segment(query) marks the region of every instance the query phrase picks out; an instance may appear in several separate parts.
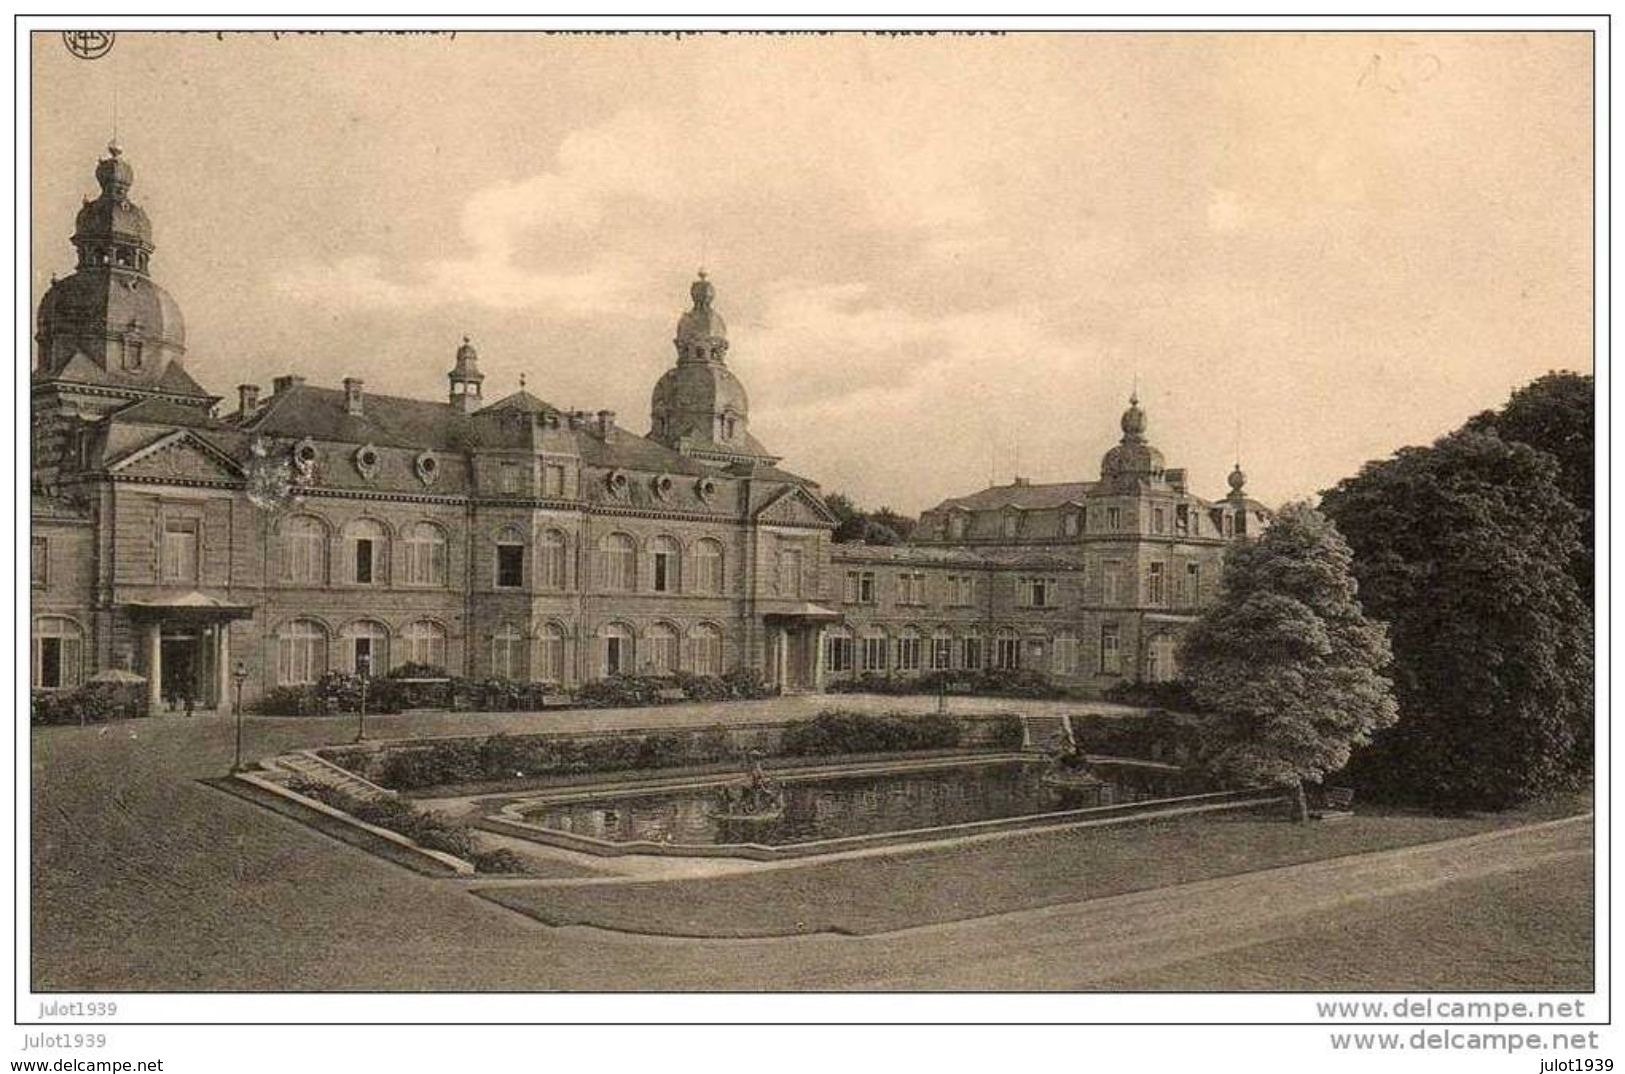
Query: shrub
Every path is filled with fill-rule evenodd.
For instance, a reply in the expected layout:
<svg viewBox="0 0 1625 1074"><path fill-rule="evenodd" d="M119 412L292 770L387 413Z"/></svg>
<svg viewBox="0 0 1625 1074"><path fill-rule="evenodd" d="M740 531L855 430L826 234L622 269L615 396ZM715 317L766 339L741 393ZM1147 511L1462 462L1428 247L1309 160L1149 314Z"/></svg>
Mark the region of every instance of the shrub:
<svg viewBox="0 0 1625 1074"><path fill-rule="evenodd" d="M31 698L31 723L38 725L76 725L82 723L101 723L117 718L137 715L141 705L131 697L127 688L116 684L88 684L71 690L33 691Z"/></svg>
<svg viewBox="0 0 1625 1074"><path fill-rule="evenodd" d="M1030 669L985 669L973 672L933 671L913 676L895 676L866 672L853 678L836 680L827 684L828 691L840 693L867 693L894 696L958 692L967 686L972 694L1036 699L1072 697L1072 691L1053 684L1043 672Z"/></svg>
<svg viewBox="0 0 1625 1074"><path fill-rule="evenodd" d="M525 861L521 856L506 848L499 848L492 850L474 850L468 859L479 873L488 874L526 874L530 871Z"/></svg>
<svg viewBox="0 0 1625 1074"><path fill-rule="evenodd" d="M1190 712L1196 711L1196 704L1186 683L1179 681L1153 683L1119 682L1108 688L1102 695L1104 700L1122 704Z"/></svg>
<svg viewBox="0 0 1625 1074"><path fill-rule="evenodd" d="M278 686L267 690L247 705L249 711L260 714L273 715L317 715L323 713L314 688L307 686Z"/></svg>
<svg viewBox="0 0 1625 1074"><path fill-rule="evenodd" d="M1005 713L993 717L994 729L989 745L999 748L1010 749L1020 748L1024 740L1024 730L1021 718L1017 715Z"/></svg>
<svg viewBox="0 0 1625 1074"><path fill-rule="evenodd" d="M1191 715L1154 710L1142 717L1126 718L1098 715L1073 715L1070 719L1075 741L1084 752L1181 764L1197 759L1202 755L1201 720Z"/></svg>
<svg viewBox="0 0 1625 1074"><path fill-rule="evenodd" d="M729 670L721 677L728 690L728 696L733 699L746 700L767 698L776 695L777 691L775 687L768 683L759 669L742 665Z"/></svg>
<svg viewBox="0 0 1625 1074"><path fill-rule="evenodd" d="M841 710L828 710L809 721L796 721L785 725L781 749L784 754L794 756L825 755L848 753L874 753L953 748L960 743L959 723L951 717L937 715L909 716L894 714L875 715Z"/></svg>

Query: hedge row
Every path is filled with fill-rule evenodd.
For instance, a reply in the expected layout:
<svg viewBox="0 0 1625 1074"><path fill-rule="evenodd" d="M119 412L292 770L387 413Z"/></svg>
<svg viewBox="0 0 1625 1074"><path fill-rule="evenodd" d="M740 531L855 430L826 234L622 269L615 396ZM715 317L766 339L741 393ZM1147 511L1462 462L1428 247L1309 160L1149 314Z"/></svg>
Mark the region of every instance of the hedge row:
<svg viewBox="0 0 1625 1074"><path fill-rule="evenodd" d="M1080 692L1054 684L1044 672L1028 669L985 669L977 671L931 671L912 676L894 676L865 672L853 678L827 680L826 690L837 693L866 693L898 696L923 694L958 693L1032 699L1061 699L1080 696Z"/></svg>
<svg viewBox="0 0 1625 1074"><path fill-rule="evenodd" d="M527 873L523 859L509 849L484 850L480 848L476 835L469 827L449 820L440 813L422 810L399 798L361 799L327 785L296 778L287 785L294 792L321 802L350 815L359 821L403 835L421 847L453 855L469 862L481 873Z"/></svg>

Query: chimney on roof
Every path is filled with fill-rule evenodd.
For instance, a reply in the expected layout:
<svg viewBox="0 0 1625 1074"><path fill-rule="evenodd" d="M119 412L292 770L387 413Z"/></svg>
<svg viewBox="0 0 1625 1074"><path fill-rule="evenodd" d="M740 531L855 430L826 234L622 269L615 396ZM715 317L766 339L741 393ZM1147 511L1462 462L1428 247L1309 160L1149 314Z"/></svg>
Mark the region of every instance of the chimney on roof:
<svg viewBox="0 0 1625 1074"><path fill-rule="evenodd" d="M280 394L292 388L302 386L304 382L304 377L296 375L284 375L273 379L273 394Z"/></svg>
<svg viewBox="0 0 1625 1074"><path fill-rule="evenodd" d="M363 400L362 391L364 382L361 378L348 377L343 380L346 413L357 417L363 413Z"/></svg>
<svg viewBox="0 0 1625 1074"><path fill-rule="evenodd" d="M610 410L598 410L597 415L597 429L599 436L607 439L615 425L615 412Z"/></svg>
<svg viewBox="0 0 1625 1074"><path fill-rule="evenodd" d="M1030 485L1030 479L1018 476L1013 478L1013 487L1026 487Z"/></svg>
<svg viewBox="0 0 1625 1074"><path fill-rule="evenodd" d="M245 419L251 416L257 409L260 388L257 384L240 384L238 388L239 396L239 417Z"/></svg>

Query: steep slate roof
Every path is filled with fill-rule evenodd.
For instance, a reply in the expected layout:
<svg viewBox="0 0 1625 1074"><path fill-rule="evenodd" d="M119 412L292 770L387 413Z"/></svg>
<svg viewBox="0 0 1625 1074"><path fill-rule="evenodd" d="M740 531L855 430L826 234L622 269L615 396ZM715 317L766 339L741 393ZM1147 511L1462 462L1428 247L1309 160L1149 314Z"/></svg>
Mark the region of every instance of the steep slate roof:
<svg viewBox="0 0 1625 1074"><path fill-rule="evenodd" d="M1009 506L1027 509L1048 509L1062 506L1069 502L1081 502L1099 491L1100 482L1067 482L1048 484L1016 484L992 487L966 496L945 500L932 510L940 511L955 507L974 511L1000 509Z"/></svg>
<svg viewBox="0 0 1625 1074"><path fill-rule="evenodd" d="M178 426L212 429L221 427L221 423L214 419L204 410L197 407L181 405L164 399L151 398L133 403L113 413L109 419L115 423Z"/></svg>
<svg viewBox="0 0 1625 1074"><path fill-rule="evenodd" d="M526 413L555 413L560 412L558 408L523 389L481 408L480 413L507 411L516 411Z"/></svg>
<svg viewBox="0 0 1625 1074"><path fill-rule="evenodd" d="M349 415L344 391L297 384L273 395L265 407L241 426L246 430L276 437L319 440L454 452L462 449L469 419L449 404L364 392L362 415Z"/></svg>
<svg viewBox="0 0 1625 1074"><path fill-rule="evenodd" d="M213 400L219 398L211 395L177 363L170 362L155 384L145 380L108 371L81 351L74 354L60 371L53 374L44 374L36 370L31 378L34 383L64 382L115 388L132 388L147 391L155 390Z"/></svg>

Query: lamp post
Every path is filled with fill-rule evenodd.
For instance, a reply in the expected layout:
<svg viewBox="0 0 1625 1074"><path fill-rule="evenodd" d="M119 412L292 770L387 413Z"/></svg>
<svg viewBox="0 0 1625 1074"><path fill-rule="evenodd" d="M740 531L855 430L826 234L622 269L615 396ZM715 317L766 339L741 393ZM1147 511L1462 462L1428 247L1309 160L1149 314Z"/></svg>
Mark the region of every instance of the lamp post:
<svg viewBox="0 0 1625 1074"><path fill-rule="evenodd" d="M243 725L243 715L241 699L242 689L249 673L245 661L238 659L231 673L235 689L235 744L234 761L231 771L235 773L243 770L242 757Z"/></svg>
<svg viewBox="0 0 1625 1074"><path fill-rule="evenodd" d="M365 741L365 723L367 692L371 661L370 653L357 654L356 663L356 668L360 681L360 696L358 720L358 731L355 741L359 743Z"/></svg>

